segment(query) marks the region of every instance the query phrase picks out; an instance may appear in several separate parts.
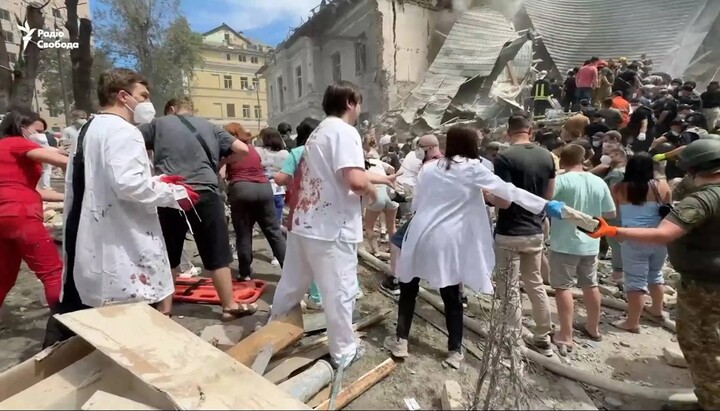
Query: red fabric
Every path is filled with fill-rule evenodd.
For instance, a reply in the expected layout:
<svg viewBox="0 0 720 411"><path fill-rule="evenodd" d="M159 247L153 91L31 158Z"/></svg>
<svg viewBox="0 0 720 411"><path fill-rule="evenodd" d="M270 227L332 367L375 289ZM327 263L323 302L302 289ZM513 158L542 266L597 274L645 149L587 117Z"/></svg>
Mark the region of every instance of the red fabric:
<svg viewBox="0 0 720 411"><path fill-rule="evenodd" d="M62 284L62 262L53 240L43 225L41 209L39 213L17 214L13 216L0 216L0 269L0 306L2 306L5 298L14 285L18 276L21 260L25 261L29 268L34 271L38 279L43 283L46 300L51 308L58 303ZM17 212L23 211L16 202Z"/></svg>
<svg viewBox="0 0 720 411"><path fill-rule="evenodd" d="M25 155L30 151L42 147L22 137L6 137L0 139L0 216L6 215L10 212L14 213L18 203L25 205L35 205L42 209L42 196L37 192L36 187L42 174L42 165L30 159Z"/></svg>
<svg viewBox="0 0 720 411"><path fill-rule="evenodd" d="M598 75L598 71L596 67L588 64L580 68L575 77L576 87L584 88L588 88L593 87Z"/></svg>
<svg viewBox="0 0 720 411"><path fill-rule="evenodd" d="M253 146L248 144L249 153L240 160L231 160L226 166L227 181L231 184L237 182L269 183L269 181L265 173L261 163L261 158Z"/></svg>

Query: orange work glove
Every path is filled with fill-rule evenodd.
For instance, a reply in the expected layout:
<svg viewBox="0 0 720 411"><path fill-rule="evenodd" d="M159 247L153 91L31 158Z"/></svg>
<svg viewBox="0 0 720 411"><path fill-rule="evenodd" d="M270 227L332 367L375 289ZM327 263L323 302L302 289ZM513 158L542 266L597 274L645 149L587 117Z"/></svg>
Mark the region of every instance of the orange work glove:
<svg viewBox="0 0 720 411"><path fill-rule="evenodd" d="M585 230L578 227L579 230L582 231L592 238L597 239L603 237L613 237L617 236L618 232L618 228L614 226L609 225L604 218L600 217L599 218L595 218L598 222L598 227L593 232L589 232Z"/></svg>

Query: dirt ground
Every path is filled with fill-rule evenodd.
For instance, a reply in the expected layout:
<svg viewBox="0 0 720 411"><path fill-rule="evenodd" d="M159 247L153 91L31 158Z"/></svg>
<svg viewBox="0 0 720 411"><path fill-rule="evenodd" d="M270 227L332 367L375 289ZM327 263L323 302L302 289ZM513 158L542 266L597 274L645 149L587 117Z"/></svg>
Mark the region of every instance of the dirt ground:
<svg viewBox="0 0 720 411"><path fill-rule="evenodd" d="M609 326L611 321L622 316L620 312L603 308L603 342L597 343L585 340L576 334L576 349L565 361L596 374L642 385L672 388L688 388L692 386L687 369L670 367L662 357L662 348L676 343L672 334L651 323L643 323L642 334L636 335L622 332ZM446 336L423 319L415 317L412 328L410 342L411 357L403 363L387 378L372 388L349 405L346 409L407 409L403 399L414 398L422 409L440 409L440 394L444 380L452 379L459 382L468 398L473 393L478 376L479 361L467 352L463 368L459 371L442 368L441 361L446 355ZM0 372L32 356L40 350L48 311L41 302L42 287L25 265L16 284L0 311ZM527 379L533 409L587 409L588 405L603 409L659 409L663 404L625 397L578 385L548 372L531 367ZM381 348L383 339L394 332L396 314L395 309L383 322L367 330L365 341L367 349L365 357L345 372L343 380L346 385L386 359L389 354ZM174 310L174 320L199 335L205 326L219 323L219 307L177 303ZM382 275L361 265L358 275L365 295L358 303L360 311L365 313L394 306L394 302L376 289ZM263 237L256 237L254 270L258 279L266 280L269 284L262 298L261 309L271 302L280 271L270 264L271 254ZM444 316L419 299L417 309L444 329ZM268 312L260 312L254 316L240 320L245 325L264 322ZM474 345L482 340L466 329L466 338ZM477 299L471 295L469 313L478 312ZM576 318L583 320L584 312L581 304L576 305ZM525 321L529 322L529 303L525 298ZM608 272L607 263L603 262L600 270L604 275ZM195 256L194 263L200 265L199 257ZM195 245L189 242L191 251Z"/></svg>

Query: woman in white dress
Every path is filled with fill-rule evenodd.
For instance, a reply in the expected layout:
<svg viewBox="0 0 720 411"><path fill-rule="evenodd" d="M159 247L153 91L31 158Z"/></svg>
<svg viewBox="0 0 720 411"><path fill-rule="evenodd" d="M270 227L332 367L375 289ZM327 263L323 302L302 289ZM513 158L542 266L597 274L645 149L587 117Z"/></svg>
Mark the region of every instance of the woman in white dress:
<svg viewBox="0 0 720 411"><path fill-rule="evenodd" d="M463 317L460 284L479 292L489 294L493 292L491 277L495 263L492 234L485 205L484 191L505 200L513 202L534 213L546 210L550 216L559 218L563 203L548 201L504 181L491 172L478 158L477 131L467 126L457 125L448 130L445 158L429 162L422 167L414 193L413 206L415 213L406 233L396 272L400 285L400 294L396 335L387 338L383 345L396 357L408 357L407 342L420 280L426 280L431 288L439 289L445 305L446 324L449 334L448 347L449 355L443 363L457 369L464 358L462 349Z"/></svg>

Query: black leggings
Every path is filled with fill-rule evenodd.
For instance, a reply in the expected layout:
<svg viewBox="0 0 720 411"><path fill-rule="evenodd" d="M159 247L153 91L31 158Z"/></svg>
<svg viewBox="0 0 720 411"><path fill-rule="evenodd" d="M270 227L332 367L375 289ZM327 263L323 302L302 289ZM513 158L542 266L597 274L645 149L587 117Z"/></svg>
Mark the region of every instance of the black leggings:
<svg viewBox="0 0 720 411"><path fill-rule="evenodd" d="M282 233L277 216L273 191L270 183L236 182L230 186L228 198L230 202L232 222L235 231L238 262L238 270L241 277L252 275L251 265L253 260L252 247L252 238L253 226L257 223L268 241L274 255L282 266L285 257L286 247L286 240Z"/></svg>
<svg viewBox="0 0 720 411"><path fill-rule="evenodd" d="M463 332L463 307L461 298L460 285L453 285L439 289L445 308L446 326L449 334L448 341L448 351L461 351ZM416 300L419 290L420 278L414 278L410 283L399 283L400 289L400 293L396 334L398 338L408 339L411 325L414 314Z"/></svg>

